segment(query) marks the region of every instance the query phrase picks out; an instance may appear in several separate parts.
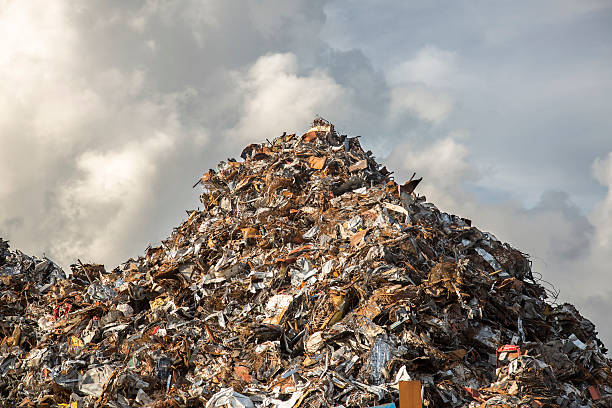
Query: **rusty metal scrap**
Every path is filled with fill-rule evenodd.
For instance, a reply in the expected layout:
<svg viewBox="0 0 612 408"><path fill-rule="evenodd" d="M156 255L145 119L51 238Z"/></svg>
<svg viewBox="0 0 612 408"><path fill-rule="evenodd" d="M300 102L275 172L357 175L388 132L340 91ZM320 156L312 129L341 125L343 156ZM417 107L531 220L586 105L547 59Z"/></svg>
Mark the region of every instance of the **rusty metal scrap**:
<svg viewBox="0 0 612 408"><path fill-rule="evenodd" d="M229 159L200 177L202 210L196 210L159 245L109 271L100 265L76 263L66 272L49 259L26 256L0 239L0 393L4 406L88 407L361 407L398 403L400 382L420 385L425 407L612 407L612 365L593 325L572 306L547 304L545 289L533 279L529 261L523 253L472 226L470 221L438 210L414 192L422 177L400 185L360 145L357 139L338 134L330 123L319 118L302 137L286 133L270 142L246 146L239 161ZM520 346L521 355L498 367L497 350L506 343Z"/></svg>

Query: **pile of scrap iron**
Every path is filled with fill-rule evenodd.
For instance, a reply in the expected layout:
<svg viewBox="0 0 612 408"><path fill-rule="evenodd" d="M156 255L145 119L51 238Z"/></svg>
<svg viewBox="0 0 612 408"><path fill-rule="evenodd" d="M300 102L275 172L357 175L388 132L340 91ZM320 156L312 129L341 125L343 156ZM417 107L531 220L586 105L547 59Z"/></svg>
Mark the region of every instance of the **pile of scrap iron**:
<svg viewBox="0 0 612 408"><path fill-rule="evenodd" d="M612 365L593 325L569 304L556 305L546 302L546 291L534 278L526 255L471 225L472 221L443 212L414 192L420 178L400 184L353 138L338 134L330 123L319 119L305 135L286 134L269 142L247 146L238 161L231 159L206 172L198 183L203 209L189 212L188 218L160 245L108 272L102 265L77 263L65 271L50 260L27 256L0 240L0 396L5 406L82 408L89 407L368 407L398 402L400 382L420 381L423 407L612 407Z"/></svg>

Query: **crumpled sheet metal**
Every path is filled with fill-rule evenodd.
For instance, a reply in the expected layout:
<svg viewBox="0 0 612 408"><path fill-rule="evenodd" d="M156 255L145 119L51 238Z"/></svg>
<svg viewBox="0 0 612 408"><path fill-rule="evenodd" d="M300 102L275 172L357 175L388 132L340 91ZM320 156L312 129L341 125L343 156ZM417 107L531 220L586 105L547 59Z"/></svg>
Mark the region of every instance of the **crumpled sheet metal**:
<svg viewBox="0 0 612 408"><path fill-rule="evenodd" d="M206 408L230 407L233 408L253 408L254 406L250 398L246 396L236 392L231 388L223 388L212 397L206 404Z"/></svg>
<svg viewBox="0 0 612 408"><path fill-rule="evenodd" d="M421 179L399 185L354 138L338 134L330 124L319 118L304 136L289 134L243 149L240 161L229 159L205 173L198 182L203 209L189 212L186 220L166 240L109 272L102 265L75 263L67 273L52 262L13 251L0 239L0 396L6 406L117 407L366 407L398 402L398 381L421 381L424 407L547 406L553 407L612 406L612 367L594 326L572 306L547 304L545 289L533 280L529 260L519 251L472 226L470 220L442 212L413 191ZM496 367L496 348L513 342L521 346L523 357L512 364Z"/></svg>

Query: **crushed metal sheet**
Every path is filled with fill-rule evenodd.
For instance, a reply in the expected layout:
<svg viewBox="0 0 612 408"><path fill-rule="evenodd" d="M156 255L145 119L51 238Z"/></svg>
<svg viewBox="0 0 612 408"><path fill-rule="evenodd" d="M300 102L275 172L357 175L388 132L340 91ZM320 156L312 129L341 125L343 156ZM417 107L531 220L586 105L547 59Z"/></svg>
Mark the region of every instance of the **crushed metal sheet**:
<svg viewBox="0 0 612 408"><path fill-rule="evenodd" d="M162 244L147 248L141 257L129 260L109 272L102 265L75 263L67 273L47 258L32 257L12 249L0 238L0 396L5 406L34 407L223 407L264 408L393 406L398 403L400 381L420 382L424 407L612 407L612 365L593 325L570 304L556 305L546 302L546 290L533 279L529 261L523 253L470 225L472 221L442 212L415 192L422 178L399 185L361 146L358 139L338 134L330 123L319 117L302 137L286 133L268 142L248 145L238 160L230 159L205 172L198 182L203 208L191 212ZM496 358L498 348L513 344L522 351L517 358Z"/></svg>

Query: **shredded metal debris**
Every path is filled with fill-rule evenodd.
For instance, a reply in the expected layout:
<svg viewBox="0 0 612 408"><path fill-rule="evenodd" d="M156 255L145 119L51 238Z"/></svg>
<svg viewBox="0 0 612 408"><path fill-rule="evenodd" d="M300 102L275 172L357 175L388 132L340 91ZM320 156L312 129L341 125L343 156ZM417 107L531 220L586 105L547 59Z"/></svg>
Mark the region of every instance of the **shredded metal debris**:
<svg viewBox="0 0 612 408"><path fill-rule="evenodd" d="M472 226L470 220L444 213L414 192L422 178L400 185L360 145L357 139L338 134L331 124L319 118L305 135L285 134L268 143L246 146L239 161L229 159L201 177L203 210L194 210L166 241L109 272L100 265L76 263L66 272L48 259L41 259L10 250L7 242L0 240L0 392L3 406L84 408L89 407L362 407L398 403L403 384L422 384L422 405L430 407L612 407L612 365L592 323L569 304L555 306L546 302L546 290L534 280L529 260L523 253Z"/></svg>

